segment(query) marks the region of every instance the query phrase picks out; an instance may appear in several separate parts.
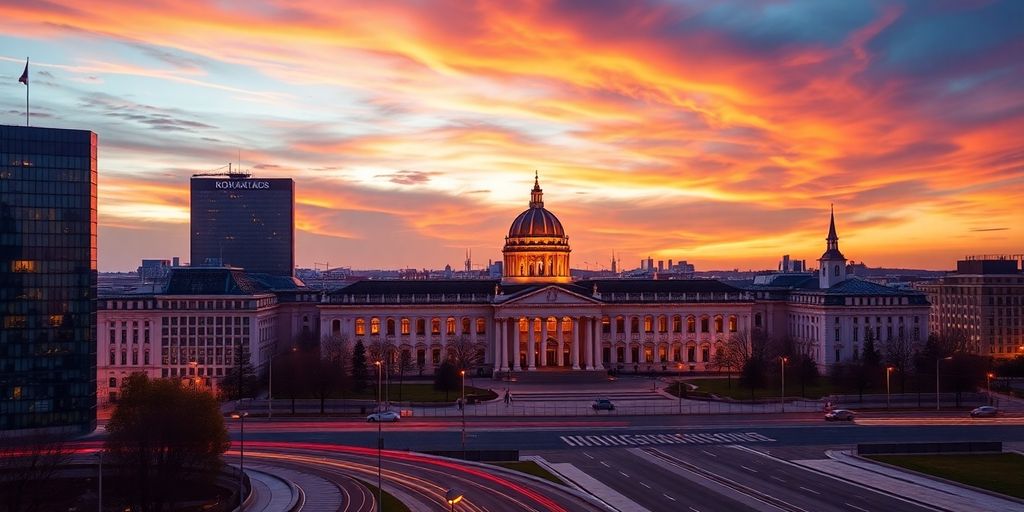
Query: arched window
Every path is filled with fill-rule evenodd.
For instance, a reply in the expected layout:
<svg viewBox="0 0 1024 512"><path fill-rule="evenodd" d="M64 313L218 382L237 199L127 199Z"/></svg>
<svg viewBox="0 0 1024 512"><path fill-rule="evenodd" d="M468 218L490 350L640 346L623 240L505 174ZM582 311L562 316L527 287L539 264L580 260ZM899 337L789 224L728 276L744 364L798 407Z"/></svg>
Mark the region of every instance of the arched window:
<svg viewBox="0 0 1024 512"><path fill-rule="evenodd" d="M625 319L622 317L616 317L616 332L619 333L624 333L625 331Z"/></svg>
<svg viewBox="0 0 1024 512"><path fill-rule="evenodd" d="M465 334L470 334L471 330L470 329L471 322L470 318L466 317L465 316L462 320L462 333Z"/></svg>
<svg viewBox="0 0 1024 512"><path fill-rule="evenodd" d="M737 319L735 315L730 315L729 318L728 322L729 332L736 332L737 330Z"/></svg>
<svg viewBox="0 0 1024 512"><path fill-rule="evenodd" d="M601 332L607 334L611 332L611 319L608 317L602 317L601 322Z"/></svg>
<svg viewBox="0 0 1024 512"><path fill-rule="evenodd" d="M115 377L110 377L109 379L109 383L108 383L110 388L116 388L117 386L117 378Z"/></svg>
<svg viewBox="0 0 1024 512"><path fill-rule="evenodd" d="M431 334L439 335L441 331L441 322L439 318L433 318L431 321Z"/></svg>
<svg viewBox="0 0 1024 512"><path fill-rule="evenodd" d="M426 335L426 323L425 319L421 318L416 320L416 335Z"/></svg>
<svg viewBox="0 0 1024 512"><path fill-rule="evenodd" d="M716 316L714 319L715 331L716 333L720 333L723 332L723 318L720 316Z"/></svg>
<svg viewBox="0 0 1024 512"><path fill-rule="evenodd" d="M709 317L705 316L704 315L701 319L701 332L704 333L708 333L709 331Z"/></svg>
<svg viewBox="0 0 1024 512"><path fill-rule="evenodd" d="M672 333L681 333L682 327L681 316L675 315L672 319Z"/></svg>
<svg viewBox="0 0 1024 512"><path fill-rule="evenodd" d="M380 333L380 319L376 317L372 317L370 327L370 335L376 335Z"/></svg>
<svg viewBox="0 0 1024 512"><path fill-rule="evenodd" d="M658 316L658 333L666 333L668 330L667 318L664 316Z"/></svg>
<svg viewBox="0 0 1024 512"><path fill-rule="evenodd" d="M410 320L407 318L402 318L400 322L400 333L403 335L410 335Z"/></svg>
<svg viewBox="0 0 1024 512"><path fill-rule="evenodd" d="M840 274L840 267L839 265L835 265L834 268L834 276L838 277Z"/></svg>
<svg viewBox="0 0 1024 512"><path fill-rule="evenodd" d="M389 335L394 335L395 333L395 324L394 319L393 319L388 318L386 322L386 334Z"/></svg>
<svg viewBox="0 0 1024 512"><path fill-rule="evenodd" d="M653 331L653 317L649 316L645 316L644 319L644 332L647 333L652 333Z"/></svg>
<svg viewBox="0 0 1024 512"><path fill-rule="evenodd" d="M446 333L449 335L455 335L456 323L455 318L449 317L446 322Z"/></svg>
<svg viewBox="0 0 1024 512"><path fill-rule="evenodd" d="M754 321L755 327L759 328L762 327L762 316L760 313L756 313L758 314L755 314Z"/></svg>
<svg viewBox="0 0 1024 512"><path fill-rule="evenodd" d="M332 334L336 335L340 334L341 328L341 324L340 320L337 320L337 319L332 321Z"/></svg>
<svg viewBox="0 0 1024 512"><path fill-rule="evenodd" d="M486 334L486 322L484 318L478 318L476 321L476 334L481 335Z"/></svg>
<svg viewBox="0 0 1024 512"><path fill-rule="evenodd" d="M690 333L695 333L696 331L696 320L694 316L688 316L687 319L687 332Z"/></svg>
<svg viewBox="0 0 1024 512"><path fill-rule="evenodd" d="M630 317L630 324L631 328L630 332L633 333L638 333L640 332L639 325L639 317Z"/></svg>

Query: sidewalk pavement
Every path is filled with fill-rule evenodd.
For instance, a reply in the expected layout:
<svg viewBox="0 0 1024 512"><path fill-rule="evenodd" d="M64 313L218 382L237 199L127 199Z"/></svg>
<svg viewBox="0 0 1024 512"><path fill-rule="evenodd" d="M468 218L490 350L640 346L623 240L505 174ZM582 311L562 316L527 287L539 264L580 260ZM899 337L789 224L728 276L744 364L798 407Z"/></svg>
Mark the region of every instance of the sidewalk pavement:
<svg viewBox="0 0 1024 512"><path fill-rule="evenodd" d="M301 489L304 500L302 510L337 510L343 505L343 498L338 486L321 477L279 466L257 464L246 464L263 474L272 473L271 477L288 483L295 490ZM267 512L286 512L294 508L295 502L288 506L285 500L289 495L278 487L275 496L274 506L264 509ZM247 473L253 479L253 474L247 469ZM250 507L246 510L261 510Z"/></svg>
<svg viewBox="0 0 1024 512"><path fill-rule="evenodd" d="M951 512L1004 512L1010 510L1019 510L1024 506L1022 502L952 484L878 464L854 456L848 451L826 451L827 459L805 460L794 460L793 463L869 488L878 490L908 501L924 504L930 507Z"/></svg>
<svg viewBox="0 0 1024 512"><path fill-rule="evenodd" d="M245 505L245 509L254 512L289 512L295 508L301 493L293 483L269 472L272 471L278 472L276 468L257 467L248 467L245 472L250 479L252 494Z"/></svg>

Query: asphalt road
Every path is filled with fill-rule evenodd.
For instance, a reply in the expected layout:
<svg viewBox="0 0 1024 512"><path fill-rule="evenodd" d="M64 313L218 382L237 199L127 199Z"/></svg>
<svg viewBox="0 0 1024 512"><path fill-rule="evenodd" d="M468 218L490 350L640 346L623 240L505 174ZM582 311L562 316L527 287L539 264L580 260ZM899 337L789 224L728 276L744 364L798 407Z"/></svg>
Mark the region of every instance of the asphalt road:
<svg viewBox="0 0 1024 512"><path fill-rule="evenodd" d="M590 502L551 484L533 481L513 472L508 473L448 460L401 452L383 451L382 463L383 488L416 510L435 510L439 512L450 510L444 496L448 489L456 489L466 496L459 506L459 510L470 512L499 511L515 511L584 512L602 510ZM336 482L347 477L357 478L373 485L377 482L377 450L305 443L289 443L246 441L246 456L259 461L261 465L292 467ZM364 494L350 497L341 510L348 512L361 512L371 510L376 502L372 494L368 503Z"/></svg>

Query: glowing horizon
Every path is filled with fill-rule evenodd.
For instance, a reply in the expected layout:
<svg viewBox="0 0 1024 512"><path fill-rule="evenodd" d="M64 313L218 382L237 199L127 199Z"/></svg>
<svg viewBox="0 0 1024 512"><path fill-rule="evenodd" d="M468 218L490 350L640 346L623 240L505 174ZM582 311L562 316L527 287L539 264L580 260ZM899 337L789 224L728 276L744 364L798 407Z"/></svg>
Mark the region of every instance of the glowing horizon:
<svg viewBox="0 0 1024 512"><path fill-rule="evenodd" d="M769 1L507 2L131 2L115 0L82 7L69 0L27 3L0 0L5 32L0 38L3 124L23 124L24 92L17 80L29 55L33 125L88 129L100 134L100 270L134 270L142 258L188 257L188 177L237 161L258 177L293 177L296 181L297 264L305 268L321 262L356 268L461 268L467 248L478 264L498 259L510 222L527 206L534 171L539 169L546 207L560 218L571 240L573 268L607 268L613 251L629 269L643 258L688 260L700 269L772 269L783 254L812 263L823 252L830 204L834 203L841 249L848 258L875 266L949 269L965 254L1023 252L1024 190L1024 60L1024 3L1011 1L970 3Z"/></svg>

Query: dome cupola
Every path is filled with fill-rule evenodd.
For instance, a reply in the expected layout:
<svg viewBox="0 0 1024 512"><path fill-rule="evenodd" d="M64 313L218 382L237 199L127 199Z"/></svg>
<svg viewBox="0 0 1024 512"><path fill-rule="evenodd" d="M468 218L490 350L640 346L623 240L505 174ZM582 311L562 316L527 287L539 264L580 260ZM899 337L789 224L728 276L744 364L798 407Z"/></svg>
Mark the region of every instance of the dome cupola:
<svg viewBox="0 0 1024 512"><path fill-rule="evenodd" d="M535 173L535 180L528 209L519 214L511 224L503 251L504 257L503 282L510 283L553 282L569 282L569 245L562 224L554 214L544 208L543 192L539 184L539 175Z"/></svg>

